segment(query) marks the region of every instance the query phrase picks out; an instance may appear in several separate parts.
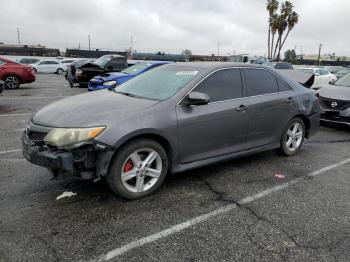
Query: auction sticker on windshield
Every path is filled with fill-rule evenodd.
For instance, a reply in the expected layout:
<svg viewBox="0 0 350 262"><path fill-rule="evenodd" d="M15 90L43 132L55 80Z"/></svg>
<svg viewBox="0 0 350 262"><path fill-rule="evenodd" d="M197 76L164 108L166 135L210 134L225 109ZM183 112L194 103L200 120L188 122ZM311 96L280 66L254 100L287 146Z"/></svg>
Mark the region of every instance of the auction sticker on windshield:
<svg viewBox="0 0 350 262"><path fill-rule="evenodd" d="M175 74L177 75L195 75L199 72L197 71L180 71Z"/></svg>

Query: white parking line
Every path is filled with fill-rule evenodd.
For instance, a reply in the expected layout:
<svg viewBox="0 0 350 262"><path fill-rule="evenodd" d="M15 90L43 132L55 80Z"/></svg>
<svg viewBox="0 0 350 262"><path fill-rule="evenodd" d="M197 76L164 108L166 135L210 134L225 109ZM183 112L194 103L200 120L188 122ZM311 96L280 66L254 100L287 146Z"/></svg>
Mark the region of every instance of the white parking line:
<svg viewBox="0 0 350 262"><path fill-rule="evenodd" d="M20 152L23 150L21 149L14 149L10 150L0 151L0 154L4 154L11 153Z"/></svg>
<svg viewBox="0 0 350 262"><path fill-rule="evenodd" d="M131 242L121 247L114 249L92 261L108 261L121 255L129 251L168 236L174 234L197 224L224 213L226 213L236 208L238 206L235 204L231 204L218 209L213 211L196 217L192 219L176 225L164 230L159 232ZM314 177L341 166L350 163L350 157L338 163L320 169L308 174L307 176L296 178L285 183L271 188L263 191L251 196L249 196L237 202L241 205L247 204L264 197L272 193L288 187L308 177Z"/></svg>
<svg viewBox="0 0 350 262"><path fill-rule="evenodd" d="M0 117L7 117L16 116L20 116L31 115L35 113L16 113L18 114L15 113L13 114L0 114Z"/></svg>

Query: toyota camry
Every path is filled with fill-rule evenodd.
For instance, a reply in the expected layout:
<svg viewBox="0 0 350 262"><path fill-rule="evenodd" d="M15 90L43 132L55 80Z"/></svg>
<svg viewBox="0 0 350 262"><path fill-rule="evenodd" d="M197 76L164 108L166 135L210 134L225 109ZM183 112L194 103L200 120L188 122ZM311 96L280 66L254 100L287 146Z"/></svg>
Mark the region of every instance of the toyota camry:
<svg viewBox="0 0 350 262"><path fill-rule="evenodd" d="M51 104L38 111L31 119L22 137L23 153L28 161L47 168L55 174L66 172L83 178L99 180L103 176L112 190L121 197L128 199L137 199L154 193L163 183L167 174L179 172L227 160L241 156L278 148L287 156L295 155L300 151L305 138L309 138L318 130L320 119L320 109L317 93L293 80L283 73L267 66L227 63L175 63L158 67L130 80L115 88L70 97Z"/></svg>

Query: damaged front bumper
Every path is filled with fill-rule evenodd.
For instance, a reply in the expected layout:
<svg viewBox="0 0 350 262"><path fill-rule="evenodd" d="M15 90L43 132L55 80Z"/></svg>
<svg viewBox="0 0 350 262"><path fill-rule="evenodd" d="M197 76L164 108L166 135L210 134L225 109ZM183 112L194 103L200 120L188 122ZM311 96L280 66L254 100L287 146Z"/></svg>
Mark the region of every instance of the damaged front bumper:
<svg viewBox="0 0 350 262"><path fill-rule="evenodd" d="M22 137L22 151L25 158L30 162L36 165L48 168L56 174L62 172L71 173L72 175L87 179L95 179L107 175L109 163L114 154L115 150L114 148L106 145L103 145L95 141L92 141L88 144L83 145L80 147L70 150L61 150L51 146L45 145L41 139L34 139L30 136L30 132L34 132L46 134L40 130L41 131L26 130ZM38 135L34 137L38 138Z"/></svg>

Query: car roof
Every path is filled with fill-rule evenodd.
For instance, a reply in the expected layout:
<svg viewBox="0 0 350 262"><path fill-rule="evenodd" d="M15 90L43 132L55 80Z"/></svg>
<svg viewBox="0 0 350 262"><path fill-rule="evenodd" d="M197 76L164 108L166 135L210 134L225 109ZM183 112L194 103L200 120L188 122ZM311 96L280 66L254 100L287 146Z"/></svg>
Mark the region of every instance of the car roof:
<svg viewBox="0 0 350 262"><path fill-rule="evenodd" d="M112 58L117 57L124 57L124 56L116 54L106 54L108 55L104 55L100 57L108 57Z"/></svg>
<svg viewBox="0 0 350 262"><path fill-rule="evenodd" d="M194 67L206 69L217 69L229 67L238 67L257 68L264 68L271 69L271 67L259 64L247 64L243 63L227 62L175 62L177 63L172 63L168 65L171 66L181 66Z"/></svg>

